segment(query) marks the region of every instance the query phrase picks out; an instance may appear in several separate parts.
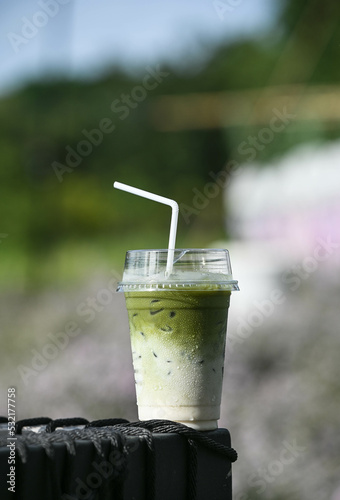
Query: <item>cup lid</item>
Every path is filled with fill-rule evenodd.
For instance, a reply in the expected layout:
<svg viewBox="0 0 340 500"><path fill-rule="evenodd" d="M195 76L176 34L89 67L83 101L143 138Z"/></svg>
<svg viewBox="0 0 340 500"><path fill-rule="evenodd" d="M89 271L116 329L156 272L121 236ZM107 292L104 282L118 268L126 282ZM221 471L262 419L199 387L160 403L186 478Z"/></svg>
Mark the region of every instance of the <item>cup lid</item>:
<svg viewBox="0 0 340 500"><path fill-rule="evenodd" d="M123 292L136 291L186 290L191 289L199 291L218 290L234 291L239 290L237 281L233 279L229 253L227 249L175 249L173 269L169 276L166 272L168 249L150 249L148 250L133 250L126 253L124 272L122 281L118 283L117 291Z"/></svg>

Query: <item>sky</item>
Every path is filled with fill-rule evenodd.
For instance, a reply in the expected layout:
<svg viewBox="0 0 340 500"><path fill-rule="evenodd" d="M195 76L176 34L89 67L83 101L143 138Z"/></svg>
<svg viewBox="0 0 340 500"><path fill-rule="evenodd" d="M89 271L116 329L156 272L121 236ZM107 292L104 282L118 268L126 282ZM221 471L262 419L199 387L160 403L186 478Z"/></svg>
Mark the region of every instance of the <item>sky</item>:
<svg viewBox="0 0 340 500"><path fill-rule="evenodd" d="M198 63L206 55L209 45L262 32L270 27L277 13L277 3L267 0L128 0L124 2L116 0L15 0L2 0L0 22L0 94L5 94L15 90L26 82L48 74L95 78L112 65L117 64L132 68L141 67L161 61L185 65L188 60Z"/></svg>

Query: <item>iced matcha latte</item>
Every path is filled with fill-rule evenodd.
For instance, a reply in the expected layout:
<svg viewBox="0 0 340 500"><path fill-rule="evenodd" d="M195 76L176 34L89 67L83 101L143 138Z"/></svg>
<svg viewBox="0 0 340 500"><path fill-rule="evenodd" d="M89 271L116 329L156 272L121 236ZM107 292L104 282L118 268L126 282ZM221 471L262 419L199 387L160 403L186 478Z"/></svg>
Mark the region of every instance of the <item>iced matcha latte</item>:
<svg viewBox="0 0 340 500"><path fill-rule="evenodd" d="M226 250L176 250L173 276L165 276L161 257L158 252L167 252L162 250L136 251L145 254L138 257L139 267L136 261L137 254L131 256L132 252L128 252L123 281L120 286L125 293L126 303L129 319L139 418L143 420L154 419L167 419L181 422L198 429L204 430L216 428L220 413L227 320L231 291L237 289L237 283L231 278L231 270L223 274L220 260L230 263Z"/></svg>

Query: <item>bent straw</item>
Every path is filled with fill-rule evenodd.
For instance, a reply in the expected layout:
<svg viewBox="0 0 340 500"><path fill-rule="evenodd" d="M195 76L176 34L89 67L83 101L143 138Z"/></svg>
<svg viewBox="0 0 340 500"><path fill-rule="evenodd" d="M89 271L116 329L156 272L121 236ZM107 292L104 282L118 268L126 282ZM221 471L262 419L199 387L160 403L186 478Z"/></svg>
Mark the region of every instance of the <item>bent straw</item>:
<svg viewBox="0 0 340 500"><path fill-rule="evenodd" d="M115 181L113 187L160 203L170 206L172 210L169 239L168 248L168 253L166 271L166 276L169 276L172 272L173 268L174 254L176 238L177 228L179 209L177 202L168 198L157 195L119 182Z"/></svg>

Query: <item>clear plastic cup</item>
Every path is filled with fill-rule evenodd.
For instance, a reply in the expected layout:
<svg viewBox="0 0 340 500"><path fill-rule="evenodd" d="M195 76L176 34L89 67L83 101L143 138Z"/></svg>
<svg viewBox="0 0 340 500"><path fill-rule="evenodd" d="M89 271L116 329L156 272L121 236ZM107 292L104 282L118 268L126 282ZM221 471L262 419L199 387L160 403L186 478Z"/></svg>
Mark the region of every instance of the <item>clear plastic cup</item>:
<svg viewBox="0 0 340 500"><path fill-rule="evenodd" d="M231 292L239 289L237 281L233 280L228 250L221 249L193 249L175 250L173 270L169 277L166 272L168 249L127 251L123 278L118 287L118 291L124 291L129 320L139 420L164 419L180 422L199 430L210 430L216 428L220 412L228 311Z"/></svg>

